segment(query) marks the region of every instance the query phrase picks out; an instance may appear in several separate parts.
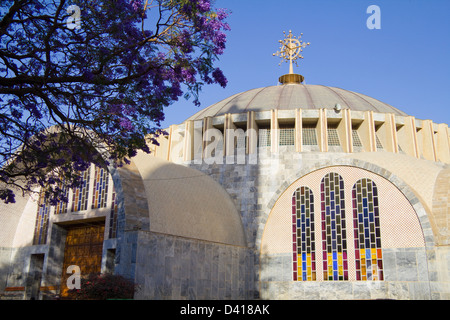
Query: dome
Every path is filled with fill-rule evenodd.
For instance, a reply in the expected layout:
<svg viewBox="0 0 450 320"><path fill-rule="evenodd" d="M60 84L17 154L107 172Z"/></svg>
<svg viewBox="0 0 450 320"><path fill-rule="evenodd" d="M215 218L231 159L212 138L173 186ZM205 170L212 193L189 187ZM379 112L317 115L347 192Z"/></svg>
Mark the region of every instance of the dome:
<svg viewBox="0 0 450 320"><path fill-rule="evenodd" d="M334 108L336 104L340 104L342 108L347 108L357 111L373 111L379 113L391 113L402 116L407 116L407 114L387 104L363 94L358 93L334 87L319 85L291 84L284 84L286 85L271 86L249 90L232 96L210 106L198 112L187 120L198 120L207 117L211 117L218 116L229 113L233 114L242 113L250 111L264 111L274 109L286 110L299 108L306 109Z"/></svg>

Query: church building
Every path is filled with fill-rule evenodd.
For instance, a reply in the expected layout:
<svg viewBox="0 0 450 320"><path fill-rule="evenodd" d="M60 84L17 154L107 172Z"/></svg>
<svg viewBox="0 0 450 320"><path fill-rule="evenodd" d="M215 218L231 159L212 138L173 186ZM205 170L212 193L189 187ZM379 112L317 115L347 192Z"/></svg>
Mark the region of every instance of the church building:
<svg viewBox="0 0 450 320"><path fill-rule="evenodd" d="M151 146L152 154L140 153L129 164L119 168L93 166L83 173L83 186L75 190L67 190L70 202L51 207L43 196L18 196L15 204L0 204L0 299L46 299L67 294L68 266L79 265L82 275L101 272L123 275L139 285L134 299L183 299L192 300L215 299L307 299L311 300L344 299L450 299L450 141L448 124L419 119L365 94L329 86L303 84L304 77L291 71L289 73L280 77L278 85L243 91L203 109L179 124L175 124L166 129L169 134L158 138L159 146ZM279 54L292 65L304 44L290 36L286 38Z"/></svg>

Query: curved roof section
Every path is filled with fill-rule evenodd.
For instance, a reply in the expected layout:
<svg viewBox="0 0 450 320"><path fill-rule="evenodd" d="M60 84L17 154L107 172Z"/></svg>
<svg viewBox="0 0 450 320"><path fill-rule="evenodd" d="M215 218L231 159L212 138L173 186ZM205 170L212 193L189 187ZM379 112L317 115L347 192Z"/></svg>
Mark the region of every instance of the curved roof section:
<svg viewBox="0 0 450 320"><path fill-rule="evenodd" d="M154 232L241 246L246 246L246 240L244 230L240 216L231 198L224 188L210 177L200 171L180 165L139 152L133 160L141 174L148 204L150 220L150 231Z"/></svg>
<svg viewBox="0 0 450 320"><path fill-rule="evenodd" d="M286 110L299 108L306 109L334 108L338 102L342 107L357 111L372 111L380 113L392 113L396 115L406 116L407 114L387 104L363 94L358 93L334 87L319 85L291 84L284 84L286 85L271 86L249 90L241 93L236 94L204 109L187 119L188 120L198 120L207 117L211 117L218 116L229 113L242 113L250 111L264 111L274 109Z"/></svg>

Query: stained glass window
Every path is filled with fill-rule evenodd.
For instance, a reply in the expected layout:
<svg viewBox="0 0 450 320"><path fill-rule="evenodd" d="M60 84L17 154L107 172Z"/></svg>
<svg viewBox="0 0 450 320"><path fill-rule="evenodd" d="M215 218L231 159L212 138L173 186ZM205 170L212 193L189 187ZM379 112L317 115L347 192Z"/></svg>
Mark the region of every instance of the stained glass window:
<svg viewBox="0 0 450 320"><path fill-rule="evenodd" d="M322 180L321 185L321 215L322 237L323 270L324 280L348 280L347 242L346 236L345 221L344 181L339 174L331 172L326 175Z"/></svg>
<svg viewBox="0 0 450 320"><path fill-rule="evenodd" d="M87 209L87 206L89 194L89 186L90 172L90 168L89 168L81 174L82 179L81 186L73 190L73 198L72 207L71 211L74 212L85 210Z"/></svg>
<svg viewBox="0 0 450 320"><path fill-rule="evenodd" d="M92 209L101 208L105 208L107 205L108 185L109 179L109 175L106 169L95 166L94 183L93 195L92 204Z"/></svg>
<svg viewBox="0 0 450 320"><path fill-rule="evenodd" d="M378 196L378 192L376 184L370 179L365 178L356 182L352 190L353 216L354 235L355 247L356 273L357 280L383 280L383 269L381 243L380 226Z"/></svg>
<svg viewBox="0 0 450 320"><path fill-rule="evenodd" d="M67 202L63 201L59 201L56 206L55 209L55 214L63 214L67 213ZM69 193L69 188L62 186L62 189L66 198L68 199Z"/></svg>
<svg viewBox="0 0 450 320"><path fill-rule="evenodd" d="M299 187L294 193L292 199L292 222L293 244L293 277L294 281L316 281L316 266L314 224L314 200L312 191L307 187Z"/></svg>
<svg viewBox="0 0 450 320"><path fill-rule="evenodd" d="M41 190L39 198L39 203L37 212L33 242L34 245L46 244L48 228L49 215L51 206L50 205L47 197L45 197L45 192Z"/></svg>
<svg viewBox="0 0 450 320"><path fill-rule="evenodd" d="M118 207L116 197L116 192L114 187L113 185L112 199L110 215L109 226L109 238L116 238L117 222L117 215Z"/></svg>

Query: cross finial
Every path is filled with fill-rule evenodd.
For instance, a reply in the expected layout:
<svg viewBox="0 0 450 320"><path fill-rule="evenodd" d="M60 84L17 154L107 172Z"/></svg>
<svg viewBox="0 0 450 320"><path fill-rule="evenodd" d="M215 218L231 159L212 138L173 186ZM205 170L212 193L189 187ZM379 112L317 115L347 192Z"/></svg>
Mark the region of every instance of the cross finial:
<svg viewBox="0 0 450 320"><path fill-rule="evenodd" d="M294 74L293 69L293 63L295 62L296 66L298 66L297 59L304 59L301 53L306 46L311 44L309 42L307 43L302 42L301 38L303 33L298 37L293 36L291 29L288 35L284 31L285 40L278 40L281 45L280 50L273 54L273 56L278 56L282 58L280 65L284 62L289 61L290 66L289 70L289 74Z"/></svg>

